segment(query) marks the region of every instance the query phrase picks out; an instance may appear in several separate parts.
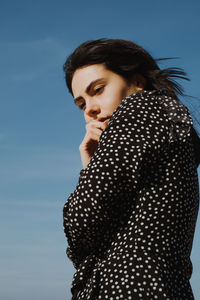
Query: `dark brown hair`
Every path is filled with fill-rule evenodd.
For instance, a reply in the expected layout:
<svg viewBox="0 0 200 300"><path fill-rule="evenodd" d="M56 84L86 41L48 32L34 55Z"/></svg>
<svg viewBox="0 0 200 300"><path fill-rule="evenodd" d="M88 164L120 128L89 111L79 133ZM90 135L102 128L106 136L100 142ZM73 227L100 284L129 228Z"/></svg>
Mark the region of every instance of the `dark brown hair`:
<svg viewBox="0 0 200 300"><path fill-rule="evenodd" d="M174 80L174 78L179 78L189 80L182 68L166 68L161 70L156 61L166 60L171 58L166 58L154 59L147 51L137 44L131 41L119 39L104 39L92 40L86 41L76 48L74 52L70 55L68 57L63 67L66 83L69 91L72 95L72 89L71 85L74 72L79 68L84 66L96 64L104 64L106 68L120 75L129 82L131 78L134 74L141 74L146 80L145 90L157 90L162 89L167 90L168 94L177 98L177 94L183 96L183 89L181 85Z"/></svg>

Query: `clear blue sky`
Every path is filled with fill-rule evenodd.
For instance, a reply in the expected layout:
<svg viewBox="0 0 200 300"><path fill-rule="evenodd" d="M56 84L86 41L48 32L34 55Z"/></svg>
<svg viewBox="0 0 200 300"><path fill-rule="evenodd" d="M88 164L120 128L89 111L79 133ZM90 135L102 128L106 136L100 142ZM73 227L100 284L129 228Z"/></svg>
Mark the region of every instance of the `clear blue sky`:
<svg viewBox="0 0 200 300"><path fill-rule="evenodd" d="M65 254L67 245L62 226L62 208L68 196L75 188L81 164L78 147L84 135L85 128L82 113L75 106L66 88L62 68L65 59L75 47L85 40L107 37L133 40L148 50L155 58L172 56L180 58L161 65L183 67L192 81L183 83L187 94L200 97L199 83L200 21L200 0L192 1L128 0L120 1L114 0L64 1L38 0L32 1L26 0L1 0L0 9L0 114L0 191L0 233L1 237L0 254L0 300L69 300L71 280L75 270ZM198 221L192 254L193 272L191 283L197 300L200 300L200 221ZM193 101L185 97L184 101Z"/></svg>

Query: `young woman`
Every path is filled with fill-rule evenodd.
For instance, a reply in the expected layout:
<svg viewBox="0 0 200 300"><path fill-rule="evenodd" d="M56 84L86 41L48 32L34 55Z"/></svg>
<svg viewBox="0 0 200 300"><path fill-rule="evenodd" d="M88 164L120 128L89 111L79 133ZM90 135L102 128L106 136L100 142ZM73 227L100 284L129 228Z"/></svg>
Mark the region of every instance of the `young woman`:
<svg viewBox="0 0 200 300"><path fill-rule="evenodd" d="M184 72L177 68L160 70L155 60L141 47L130 41L115 39L101 39L83 43L67 58L64 68L68 89L73 96L76 105L83 110L86 123L86 134L79 148L83 166L76 189L69 197L63 209L64 229L68 243L67 254L76 269L71 286L72 299L131 300L157 299L162 300L194 299L190 283L192 268L190 257L199 204L199 195L197 170L200 160L200 143L187 108L179 102L177 94L182 94L182 87L174 81L174 77L187 79Z"/></svg>

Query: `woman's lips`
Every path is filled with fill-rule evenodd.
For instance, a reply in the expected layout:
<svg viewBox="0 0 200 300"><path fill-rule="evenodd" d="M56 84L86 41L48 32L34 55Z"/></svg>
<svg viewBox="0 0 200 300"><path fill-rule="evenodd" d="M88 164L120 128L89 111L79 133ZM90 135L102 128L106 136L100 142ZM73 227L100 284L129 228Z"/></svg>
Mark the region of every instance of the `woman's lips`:
<svg viewBox="0 0 200 300"><path fill-rule="evenodd" d="M106 121L110 119L110 117L106 117L105 118L101 118L97 121L103 122Z"/></svg>

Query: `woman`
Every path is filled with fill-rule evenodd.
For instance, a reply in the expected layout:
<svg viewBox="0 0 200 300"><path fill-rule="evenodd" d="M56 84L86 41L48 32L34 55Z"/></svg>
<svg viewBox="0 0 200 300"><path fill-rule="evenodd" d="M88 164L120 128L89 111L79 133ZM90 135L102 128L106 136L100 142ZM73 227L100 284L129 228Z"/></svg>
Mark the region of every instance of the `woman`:
<svg viewBox="0 0 200 300"><path fill-rule="evenodd" d="M67 254L76 269L71 287L72 299L125 299L160 299L194 299L189 280L192 273L192 265L190 257L199 203L199 196L197 170L200 160L200 150L199 139L193 127L190 115L186 107L179 102L177 94L182 94L181 86L172 79L176 77L187 79L184 72L178 68L161 70L149 53L133 42L116 39L101 39L83 43L67 58L64 68L68 89L73 96L76 105L83 110L86 123L86 134L79 148L83 165L75 191L70 195L63 209L64 229L68 243Z"/></svg>

